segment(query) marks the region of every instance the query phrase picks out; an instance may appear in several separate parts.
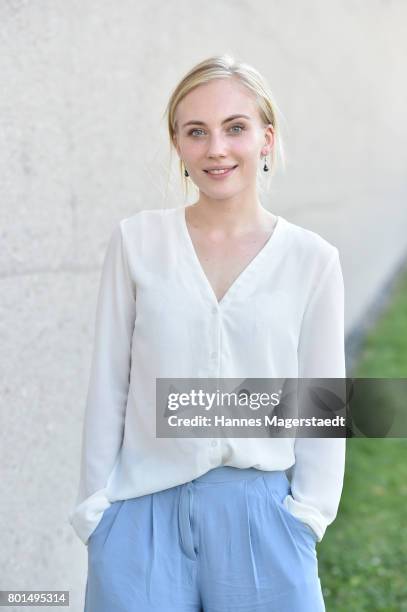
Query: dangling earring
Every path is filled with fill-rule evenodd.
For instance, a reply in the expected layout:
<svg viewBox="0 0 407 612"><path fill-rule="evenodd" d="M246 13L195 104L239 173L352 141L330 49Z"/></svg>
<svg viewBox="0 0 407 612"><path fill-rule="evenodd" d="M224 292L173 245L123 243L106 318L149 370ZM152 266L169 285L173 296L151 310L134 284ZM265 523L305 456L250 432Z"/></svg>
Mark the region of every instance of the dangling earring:
<svg viewBox="0 0 407 612"><path fill-rule="evenodd" d="M184 176L187 177L189 176L189 174L186 168L184 170Z"/></svg>
<svg viewBox="0 0 407 612"><path fill-rule="evenodd" d="M264 159L264 166L263 168L264 172L270 171L269 170L269 168L267 164L267 156L265 156Z"/></svg>

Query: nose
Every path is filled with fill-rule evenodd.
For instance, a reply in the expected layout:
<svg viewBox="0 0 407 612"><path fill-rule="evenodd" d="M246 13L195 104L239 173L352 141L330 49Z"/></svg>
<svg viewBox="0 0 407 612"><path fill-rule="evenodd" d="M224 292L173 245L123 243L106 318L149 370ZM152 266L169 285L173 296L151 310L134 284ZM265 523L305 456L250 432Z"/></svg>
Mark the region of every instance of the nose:
<svg viewBox="0 0 407 612"><path fill-rule="evenodd" d="M219 134L214 132L209 138L208 143L207 156L213 158L222 157L226 157L227 153L226 150L226 142L224 137L221 133Z"/></svg>

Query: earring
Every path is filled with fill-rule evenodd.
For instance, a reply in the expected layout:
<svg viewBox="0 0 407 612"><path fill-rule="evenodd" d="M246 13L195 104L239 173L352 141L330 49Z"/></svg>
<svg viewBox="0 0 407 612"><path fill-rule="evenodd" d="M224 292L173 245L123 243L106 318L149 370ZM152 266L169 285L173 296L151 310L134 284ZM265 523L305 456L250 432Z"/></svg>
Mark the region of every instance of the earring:
<svg viewBox="0 0 407 612"><path fill-rule="evenodd" d="M264 159L264 166L263 168L264 172L270 171L269 170L269 168L267 164L267 156L265 156Z"/></svg>
<svg viewBox="0 0 407 612"><path fill-rule="evenodd" d="M187 177L189 176L189 174L186 168L184 170L184 176Z"/></svg>

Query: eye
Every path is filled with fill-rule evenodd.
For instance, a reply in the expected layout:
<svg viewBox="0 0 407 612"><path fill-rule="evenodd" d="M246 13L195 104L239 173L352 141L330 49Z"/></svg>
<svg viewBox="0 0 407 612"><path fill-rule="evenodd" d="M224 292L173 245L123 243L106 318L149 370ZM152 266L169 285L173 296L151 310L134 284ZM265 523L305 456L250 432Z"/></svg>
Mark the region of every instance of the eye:
<svg viewBox="0 0 407 612"><path fill-rule="evenodd" d="M237 124L234 125L229 129L234 131L232 133L239 134L246 129L245 126ZM197 128L190 130L187 134L194 137L197 132L201 132L205 131L199 128ZM235 131L235 128L238 128L238 131Z"/></svg>
<svg viewBox="0 0 407 612"><path fill-rule="evenodd" d="M238 132L234 132L238 134L242 132L245 128L244 126L240 125L235 125L231 127L231 129L235 128L239 128L240 131Z"/></svg>
<svg viewBox="0 0 407 612"><path fill-rule="evenodd" d="M204 130L200 129L196 128L197 129L194 129L188 132L190 133L187 134L191 135L194 135L195 132L201 132Z"/></svg>

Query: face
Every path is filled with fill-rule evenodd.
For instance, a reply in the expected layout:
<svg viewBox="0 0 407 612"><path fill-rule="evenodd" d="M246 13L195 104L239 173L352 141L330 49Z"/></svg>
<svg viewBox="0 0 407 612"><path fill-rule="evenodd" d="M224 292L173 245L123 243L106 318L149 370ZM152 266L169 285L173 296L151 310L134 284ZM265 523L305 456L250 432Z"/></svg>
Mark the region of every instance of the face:
<svg viewBox="0 0 407 612"><path fill-rule="evenodd" d="M255 190L257 173L261 158L270 153L274 140L274 132L271 124L266 126L262 123L254 96L245 86L232 78L217 79L199 86L188 94L178 105L175 116L177 126L174 144L179 156L183 161L192 180L201 192L212 198L223 198L235 195L244 190ZM207 170L217 167L233 168L225 174L210 174Z"/></svg>

